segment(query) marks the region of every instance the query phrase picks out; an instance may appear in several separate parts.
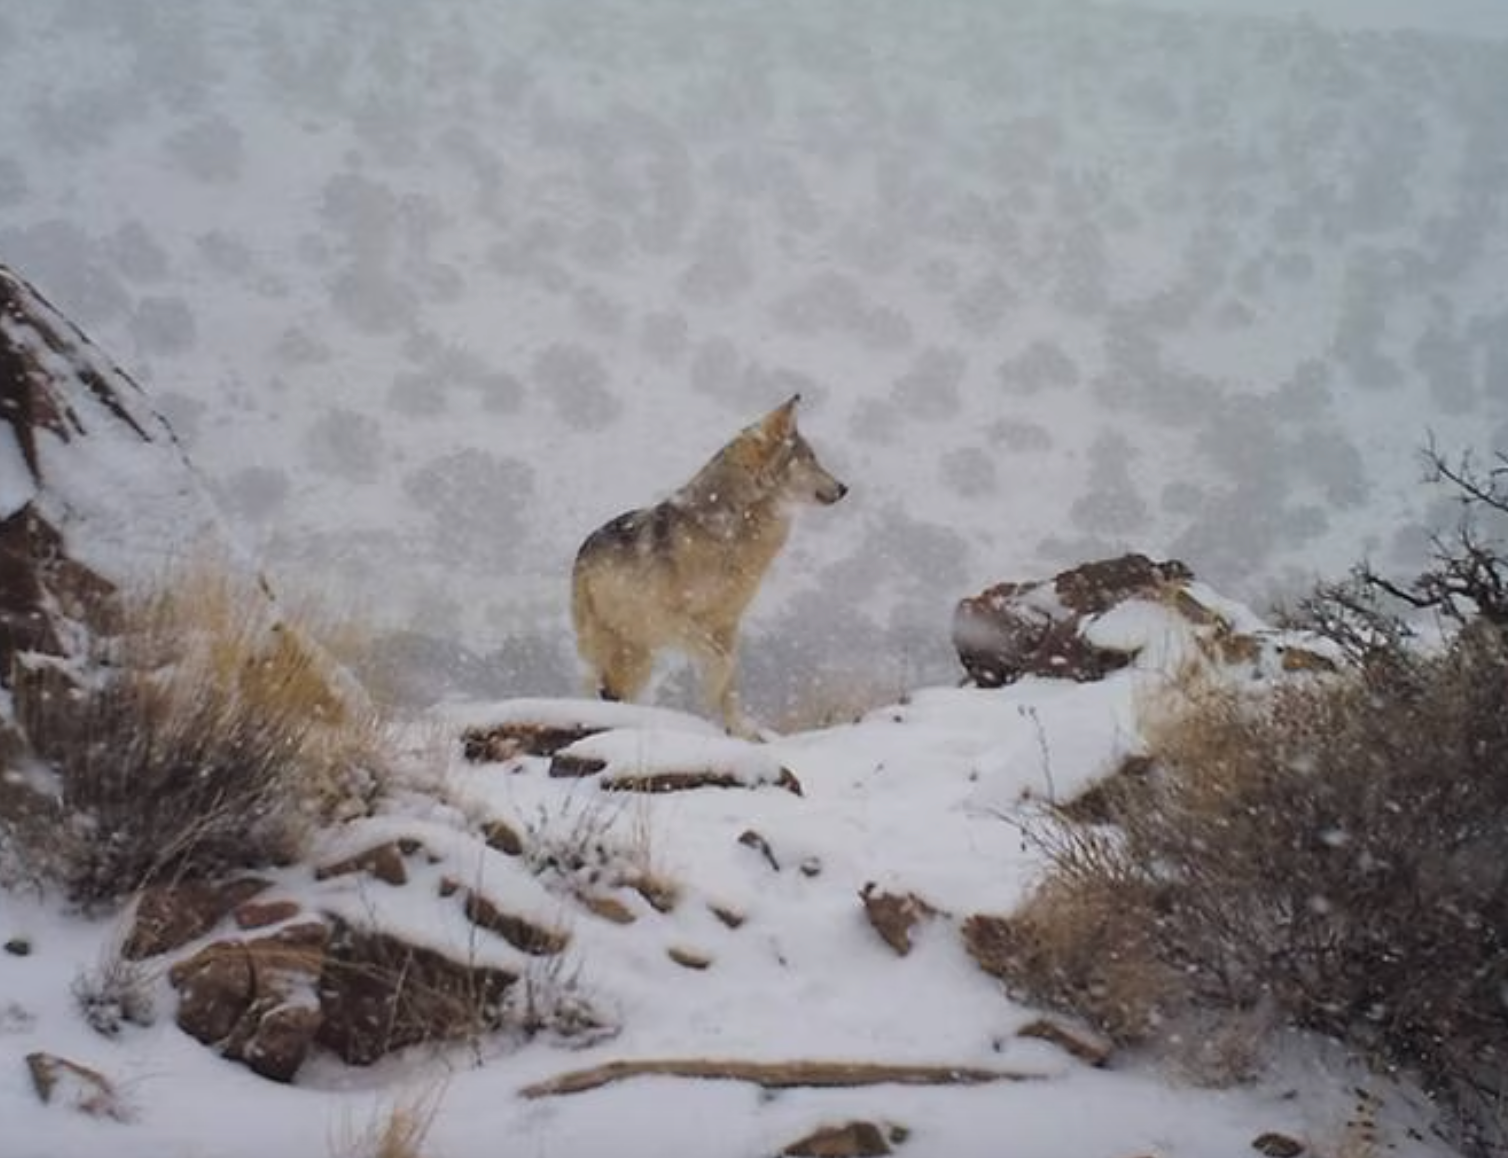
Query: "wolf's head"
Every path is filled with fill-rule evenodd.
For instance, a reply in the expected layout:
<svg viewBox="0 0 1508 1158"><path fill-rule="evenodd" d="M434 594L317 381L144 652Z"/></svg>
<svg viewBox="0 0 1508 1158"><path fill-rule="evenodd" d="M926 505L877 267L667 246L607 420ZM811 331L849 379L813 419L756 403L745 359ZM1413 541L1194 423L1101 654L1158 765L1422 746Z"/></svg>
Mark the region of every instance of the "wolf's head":
<svg viewBox="0 0 1508 1158"><path fill-rule="evenodd" d="M758 472L767 492L787 501L828 505L835 503L847 493L848 488L821 465L811 447L797 429L796 408L801 396L797 394L746 430L741 437L749 440Z"/></svg>

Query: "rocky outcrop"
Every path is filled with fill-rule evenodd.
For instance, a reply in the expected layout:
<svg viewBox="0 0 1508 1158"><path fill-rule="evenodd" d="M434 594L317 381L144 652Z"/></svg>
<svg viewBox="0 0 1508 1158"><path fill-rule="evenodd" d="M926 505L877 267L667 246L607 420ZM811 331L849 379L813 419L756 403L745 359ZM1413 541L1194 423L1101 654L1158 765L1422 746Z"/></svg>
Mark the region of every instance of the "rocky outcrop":
<svg viewBox="0 0 1508 1158"><path fill-rule="evenodd" d="M208 933L234 909L268 887L269 882L258 878L239 878L222 883L192 882L147 887L138 897L130 931L122 948L122 956L128 960L140 960L177 949Z"/></svg>
<svg viewBox="0 0 1508 1158"><path fill-rule="evenodd" d="M139 899L125 944L132 960L165 955L169 980L178 997L176 1024L195 1039L272 1080L291 1081L314 1050L327 1049L352 1065L367 1065L411 1044L475 1036L501 1027L507 994L531 958L555 956L566 950L571 935L550 920L546 894L515 860L461 831L431 825L418 834L380 819L355 822L332 836L330 852L308 875L284 873L275 883L248 877L217 884L190 882L150 889ZM413 915L422 910L450 931L447 937ZM490 876L477 862L479 855L496 861ZM531 903L525 883L539 890Z"/></svg>
<svg viewBox="0 0 1508 1158"><path fill-rule="evenodd" d="M168 977L179 994L177 1025L196 1039L217 1048L225 1057L242 1062L264 1077L290 1082L308 1055L325 1019L319 988L332 935L329 925L321 919L305 919L261 938L220 940L172 967Z"/></svg>
<svg viewBox="0 0 1508 1158"><path fill-rule="evenodd" d="M710 788L756 788L773 785L799 796L803 789L796 777L761 746L730 737L624 728L600 732L576 741L554 752L548 773L555 778L595 777L603 790L661 793Z"/></svg>
<svg viewBox="0 0 1508 1158"><path fill-rule="evenodd" d="M359 927L335 916L310 914L289 899L250 903L257 908L245 917L260 932L260 916L283 916L281 923L258 936L220 936L170 967L168 976L178 995L176 1022L184 1032L266 1078L290 1082L316 1046L329 1049L350 1064L370 1065L388 1053L420 1042L450 1040L495 1029L501 1022L504 996L519 975L513 970L456 960L392 931Z"/></svg>
<svg viewBox="0 0 1508 1158"><path fill-rule="evenodd" d="M71 654L81 625L87 625L119 581L149 567L155 570L174 545L222 541L220 522L209 498L165 421L152 410L139 386L107 359L29 283L0 264L0 421L11 436L0 440L0 681L9 686L11 660L19 651Z"/></svg>
<svg viewBox="0 0 1508 1158"><path fill-rule="evenodd" d="M1084 639L1085 620L1129 599L1159 600L1169 587L1193 577L1187 566L1175 561L1156 563L1141 554L1129 556L1085 564L1045 581L1003 582L960 602L955 611L952 635L961 663L978 687L998 687L1029 675L1090 681L1127 665L1133 657L1124 652L1097 646Z"/></svg>
<svg viewBox="0 0 1508 1158"><path fill-rule="evenodd" d="M163 559L205 543L223 546L224 538L212 503L165 421L152 410L139 387L107 359L29 283L0 264L0 690L0 757L11 768L35 752L31 728L46 705L75 686L71 662L84 656L92 634L111 626L114 595L122 581L160 572ZM45 831L57 822L55 794L23 778L0 778L0 818L19 831Z"/></svg>
<svg viewBox="0 0 1508 1158"><path fill-rule="evenodd" d="M410 943L395 935L336 922L318 989L321 1020L315 1040L351 1064L370 1065L389 1052L422 1042L456 1040L494 1030L502 1023L503 997L518 975L508 970L456 961L434 950Z"/></svg>
<svg viewBox="0 0 1508 1158"><path fill-rule="evenodd" d="M1157 562L1138 554L1086 563L1043 581L1003 582L958 602L951 632L956 652L971 681L978 687L999 687L1029 676L1091 682L1134 663L1154 639L1166 649L1171 635L1187 639L1190 650L1169 652L1175 660L1197 655L1228 667L1244 666L1260 676L1282 672L1333 670L1334 662L1321 643L1294 634L1276 631L1255 622L1255 617L1202 587L1185 564L1175 560ZM1139 605L1153 613L1137 627L1128 611Z"/></svg>

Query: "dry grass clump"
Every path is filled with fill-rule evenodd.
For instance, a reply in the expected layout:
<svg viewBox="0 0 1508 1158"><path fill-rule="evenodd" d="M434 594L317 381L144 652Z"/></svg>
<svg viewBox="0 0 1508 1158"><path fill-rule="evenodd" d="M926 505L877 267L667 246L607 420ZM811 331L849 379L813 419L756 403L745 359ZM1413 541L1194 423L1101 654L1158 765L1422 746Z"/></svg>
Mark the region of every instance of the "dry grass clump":
<svg viewBox="0 0 1508 1158"><path fill-rule="evenodd" d="M1483 625L1465 630L1445 653L1425 659L1395 651L1346 675L1294 682L1264 692L1204 686L1147 728L1158 771L1111 794L1111 828L1051 838L1054 870L1041 893L979 945L1007 950L994 959L1015 983L1042 999L1086 1015L1124 1042L1171 1035L1183 1018L1216 1012L1248 1019L1265 1010L1272 1021L1326 1032L1416 1074L1462 1118L1464 1144L1486 1153L1508 1144L1508 828L1508 645L1498 630Z"/></svg>
<svg viewBox="0 0 1508 1158"><path fill-rule="evenodd" d="M986 970L1002 978L1023 997L1077 1013L1123 1044L1142 1043L1152 1036L1181 996L1177 973L1157 956L1147 913L1160 909L1159 887L1143 875L1127 873L1110 837L1098 833L1072 832L1058 848L1057 871L1009 918L974 916L964 923L963 934L973 956Z"/></svg>
<svg viewBox="0 0 1508 1158"><path fill-rule="evenodd" d="M331 1142L330 1151L339 1158L423 1158L425 1142L439 1113L445 1090L444 1084L435 1084L377 1104L368 1123L360 1127L347 1124Z"/></svg>
<svg viewBox="0 0 1508 1158"><path fill-rule="evenodd" d="M363 810L378 790L386 760L383 730L358 687L298 625L286 619L261 583L223 567L198 563L149 591L122 594L108 633L89 641L85 659L36 667L15 682L16 716L30 746L54 777L57 808L53 829L31 842L53 850L50 866L75 899L87 902L123 895L152 881L285 862L297 855L311 824Z"/></svg>

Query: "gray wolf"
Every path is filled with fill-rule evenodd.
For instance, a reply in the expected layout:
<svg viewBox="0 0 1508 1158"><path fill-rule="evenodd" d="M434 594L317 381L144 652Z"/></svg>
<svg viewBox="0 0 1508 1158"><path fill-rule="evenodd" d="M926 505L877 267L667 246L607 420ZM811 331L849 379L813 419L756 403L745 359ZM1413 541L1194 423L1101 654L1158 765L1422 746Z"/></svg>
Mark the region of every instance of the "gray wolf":
<svg viewBox="0 0 1508 1158"><path fill-rule="evenodd" d="M593 690L604 699L633 700L644 689L658 652L674 648L698 662L707 701L732 734L751 737L756 733L740 707L736 679L739 623L789 533L794 506L812 503L830 505L841 499L849 489L823 467L795 424L799 394L743 430L715 455L689 482L662 503L620 515L591 534L580 548L573 567L572 613L578 649L588 667Z"/></svg>

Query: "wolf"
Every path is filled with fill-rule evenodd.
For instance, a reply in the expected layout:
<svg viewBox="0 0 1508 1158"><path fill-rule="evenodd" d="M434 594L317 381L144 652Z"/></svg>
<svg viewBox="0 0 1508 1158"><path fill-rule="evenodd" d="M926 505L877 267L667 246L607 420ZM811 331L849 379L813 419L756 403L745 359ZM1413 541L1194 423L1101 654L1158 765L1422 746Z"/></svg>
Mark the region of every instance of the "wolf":
<svg viewBox="0 0 1508 1158"><path fill-rule="evenodd" d="M736 677L739 622L788 535L795 506L802 504L832 505L844 497L849 488L826 470L796 427L797 395L744 429L711 458L690 481L662 503L620 515L593 532L580 547L573 566L571 608L578 650L589 669L590 689L605 700L634 700L649 679L658 653L670 648L688 655L700 668L705 699L730 733L752 739L757 733L740 706Z"/></svg>

